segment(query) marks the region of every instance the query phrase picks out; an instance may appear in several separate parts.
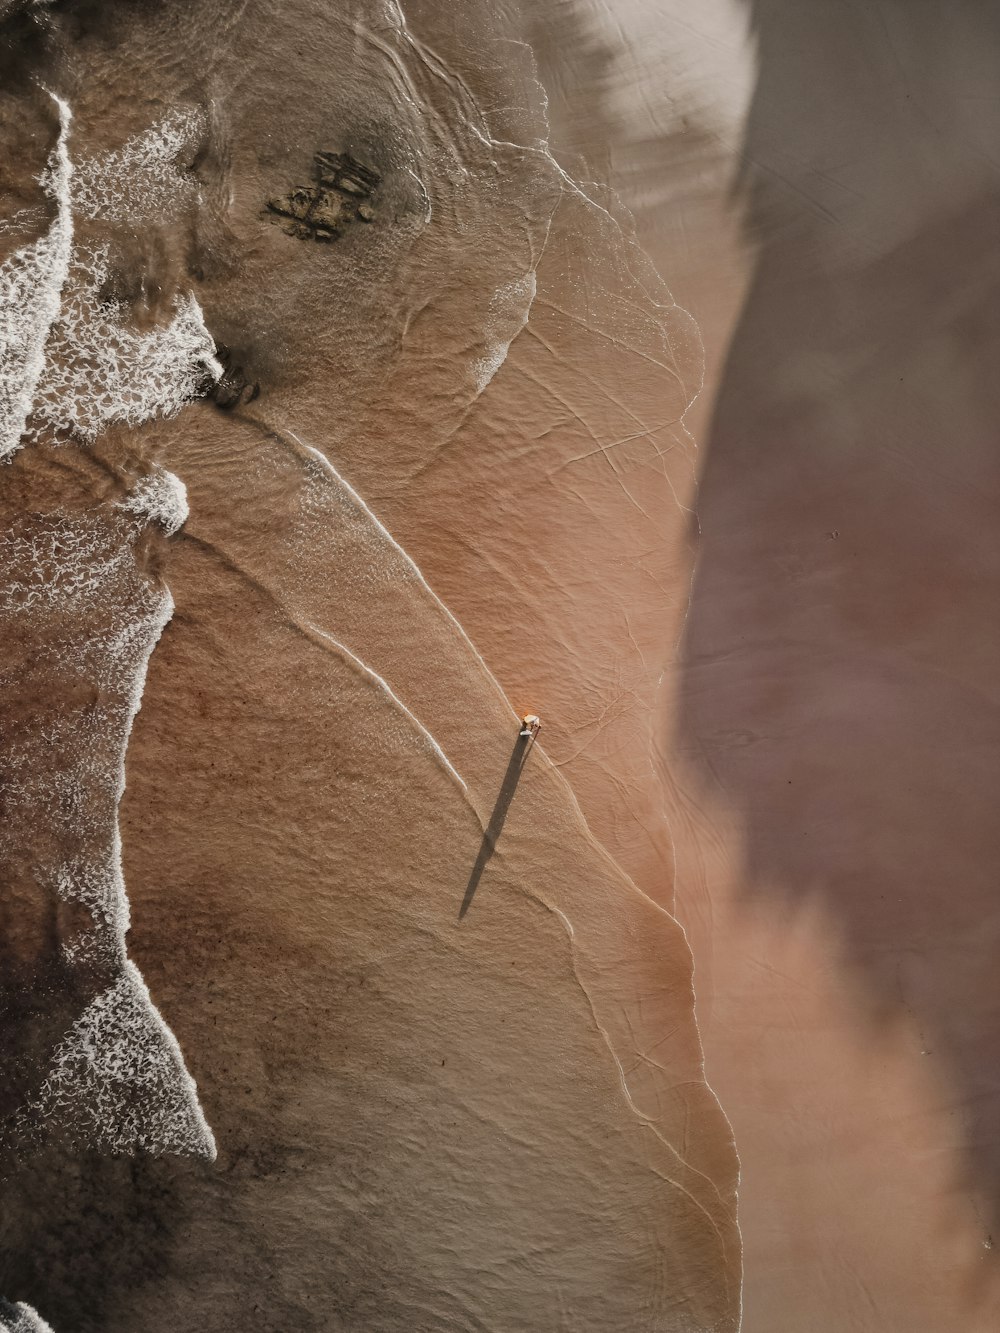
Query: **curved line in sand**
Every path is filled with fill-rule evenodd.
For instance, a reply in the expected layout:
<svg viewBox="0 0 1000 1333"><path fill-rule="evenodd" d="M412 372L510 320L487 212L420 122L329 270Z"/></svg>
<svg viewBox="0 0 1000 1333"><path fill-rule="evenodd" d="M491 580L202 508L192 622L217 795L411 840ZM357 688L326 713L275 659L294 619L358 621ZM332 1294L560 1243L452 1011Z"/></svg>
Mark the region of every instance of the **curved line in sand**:
<svg viewBox="0 0 1000 1333"><path fill-rule="evenodd" d="M428 742L436 756L464 793L468 793L467 784L447 756L442 747L426 726L415 715L392 689L386 680L341 642L312 622L305 621L307 628L333 646L353 668L357 670L372 684L378 688L405 717L409 720Z"/></svg>

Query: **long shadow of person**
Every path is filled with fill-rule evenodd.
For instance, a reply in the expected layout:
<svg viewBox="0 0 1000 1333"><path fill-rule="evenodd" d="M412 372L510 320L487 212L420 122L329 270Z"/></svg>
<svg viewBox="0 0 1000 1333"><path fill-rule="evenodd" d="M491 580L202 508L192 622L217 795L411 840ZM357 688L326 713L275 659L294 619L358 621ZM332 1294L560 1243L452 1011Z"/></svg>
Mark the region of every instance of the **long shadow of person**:
<svg viewBox="0 0 1000 1333"><path fill-rule="evenodd" d="M894 0L871 6L753 0L760 70L745 135L748 222L759 256L718 394L698 503L700 555L684 642L678 749L705 787L719 783L746 827L745 893L777 895L789 908L819 895L842 930L847 957L876 1018L903 1014L943 1066L966 1127L968 1180L988 1197L1000 1227L1000 990L995 981L1000 945L1000 818L1000 615L1000 181L989 145L1000 139L1000 103L969 98L972 77L1000 79L1000 10L964 0L942 9Z"/></svg>
<svg viewBox="0 0 1000 1333"><path fill-rule="evenodd" d="M459 912L459 919L464 918L471 904L486 865L493 855L528 754L534 743L534 738L520 733L517 738L510 756L503 782L488 825L484 833L478 856L470 876Z"/></svg>

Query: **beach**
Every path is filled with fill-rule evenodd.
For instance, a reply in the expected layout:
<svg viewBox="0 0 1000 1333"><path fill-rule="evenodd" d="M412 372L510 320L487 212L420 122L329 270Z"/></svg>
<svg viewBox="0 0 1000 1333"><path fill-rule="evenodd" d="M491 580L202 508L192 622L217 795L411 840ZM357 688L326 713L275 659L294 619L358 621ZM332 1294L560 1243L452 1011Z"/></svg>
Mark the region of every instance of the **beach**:
<svg viewBox="0 0 1000 1333"><path fill-rule="evenodd" d="M630 534L644 584L665 586L677 566L684 525L662 457L689 475L681 416L698 388L702 347L602 187L574 183L546 147L544 100L528 48L484 11L475 60L434 13L359 10L327 25L305 4L282 14L205 8L213 43L180 42L177 11L129 17L123 29L67 16L46 51L71 111L73 245L64 284L77 282L84 339L109 294L149 340L174 327L169 380L149 404L105 403L93 441L64 405L74 347L46 343L55 404L38 440L13 458L21 511L62 515L72 501L113 540L121 511L142 513L148 524L122 555L133 597L160 596L166 624L147 654L140 709L131 721L118 822L129 926L100 975L84 970L59 919L25 962L17 994L49 995L55 971L69 971L63 1009L31 1028L23 1062L35 1073L9 1129L7 1288L57 1329L208 1328L737 1327L741 1297L735 1154L729 1124L704 1076L687 942L672 915L654 790L631 831L627 802L593 827L559 758L580 718L573 701L649 688L651 666L608 661L604 635L627 633L633 555L615 573L621 506L676 513L675 539L657 552L653 527ZM154 1047L142 1061L102 1020L125 976L140 978ZM605 450L639 419L632 454L655 488L642 501L625 489L603 515ZM207 1133L184 1143L180 1108L155 1132L130 1088L175 1091ZM603 610L564 585L564 570L580 563L582 522L591 561L607 562ZM646 406L614 404L610 383L636 360L653 367ZM112 385L128 394L155 343L122 340ZM94 713L43 682L35 713L66 714L81 736ZM629 774L651 762L626 718L610 736ZM545 715L541 738L526 748L516 717L532 707ZM37 913L68 890L35 874ZM97 270L73 267L86 242L107 248ZM115 854L115 802L94 821ZM605 361L608 390L588 390L589 361ZM122 1104L130 1107L126 1139L106 1142ZM53 1043L78 1003L73 1047ZM662 617L673 634L684 597L672 595ZM522 369L511 360L538 310Z"/></svg>
<svg viewBox="0 0 1000 1333"><path fill-rule="evenodd" d="M594 3L479 4L197 0L197 4L9 5L0 12L5 169L0 186L0 670L3 911L0 1328L25 1333L552 1329L662 1333L989 1333L1000 1317L995 1231L994 605L997 582L993 124L1000 29L972 0L942 18L904 6Z"/></svg>

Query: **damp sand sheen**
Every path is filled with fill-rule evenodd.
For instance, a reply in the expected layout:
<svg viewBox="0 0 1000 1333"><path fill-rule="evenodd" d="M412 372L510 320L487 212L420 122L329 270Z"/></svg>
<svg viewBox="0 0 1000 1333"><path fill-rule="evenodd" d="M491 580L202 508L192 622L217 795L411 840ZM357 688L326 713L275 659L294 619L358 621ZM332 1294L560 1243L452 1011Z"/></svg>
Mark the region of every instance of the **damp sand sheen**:
<svg viewBox="0 0 1000 1333"><path fill-rule="evenodd" d="M536 1329L737 1330L742 1299L736 1153L729 1124L704 1076L689 946L675 919L654 784L628 809L653 753L635 713L621 714L622 759L583 771L572 695L607 704L652 689L663 664L644 659L642 679L603 681L600 642L608 603L570 569L581 546L608 575L627 621L632 594L612 548L640 552L659 528L663 553L637 559L641 586L665 585L682 566L683 488L692 471L684 415L700 384L701 340L632 236L629 217L604 188L571 179L546 144L545 99L527 44L484 11L475 57L454 49L432 13L375 4L332 19L300 4L312 51L254 4L205 6L220 40L165 61L182 38L164 13L124 16L116 41L53 17L37 86L23 94L51 149L24 177L38 180L39 234L4 260L3 576L4 864L13 904L4 1042L13 1055L1 1129L10 1241L2 1261L0 1328L156 1333L177 1329ZM331 238L274 224L266 201L290 197L335 153L364 165L370 201ZM498 839L471 896L470 881L516 748L523 752ZM665 596L663 655L683 605L683 591ZM524 748L520 717L537 708L545 726ZM293 76L308 94L292 108L276 94ZM652 634L628 628L640 659Z"/></svg>

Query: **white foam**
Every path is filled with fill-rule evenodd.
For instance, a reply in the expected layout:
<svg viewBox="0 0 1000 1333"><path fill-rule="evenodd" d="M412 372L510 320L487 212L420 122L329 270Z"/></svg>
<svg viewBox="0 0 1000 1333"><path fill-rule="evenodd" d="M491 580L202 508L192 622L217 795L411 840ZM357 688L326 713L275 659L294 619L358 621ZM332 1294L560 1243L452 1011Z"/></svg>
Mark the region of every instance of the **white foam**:
<svg viewBox="0 0 1000 1333"><path fill-rule="evenodd" d="M149 221L166 222L174 219L197 198L198 189L196 180L178 165L177 157L185 149L192 150L204 128L204 116L193 108L178 108L147 130L129 139L118 149L82 161L76 166L72 188L72 207L79 216L135 226Z"/></svg>
<svg viewBox="0 0 1000 1333"><path fill-rule="evenodd" d="M216 378L223 373L197 301L190 293L178 299L171 323L143 332L130 327L126 307L101 292L108 275L108 251L104 247L89 251L77 249L72 257L61 307L46 344L43 370L37 378L33 407L33 436L39 437L47 428L71 433L90 443L113 422L135 425L156 417L173 417L203 389L207 375Z"/></svg>
<svg viewBox="0 0 1000 1333"><path fill-rule="evenodd" d="M139 659L131 684L115 782L116 811L110 861L97 880L123 968L118 981L91 1004L53 1059L53 1070L46 1083L50 1095L33 1108L42 1117L63 1105L66 1092L73 1087L72 1118L93 1143L123 1152L141 1148L154 1153L189 1153L215 1159L216 1143L198 1101L196 1085L187 1070L178 1043L153 1002L138 969L126 956L125 936L131 921L123 874L121 841L117 810L126 785L125 757L132 726L141 705L149 658L175 607L171 596L165 589L150 617L126 626L112 643L112 651L132 655L139 637ZM128 1090L128 1077L134 1092L146 1095L144 1107ZM81 1052L94 1052L81 1068ZM70 1082L74 1071L84 1074L73 1086Z"/></svg>
<svg viewBox="0 0 1000 1333"><path fill-rule="evenodd" d="M10 456L19 446L45 361L44 350L51 327L59 313L61 293L69 270L73 232L70 198L72 171L67 145L72 113L65 102L54 96L59 114L60 129L57 144L39 181L56 206L56 215L46 235L14 253L0 268L0 459Z"/></svg>
<svg viewBox="0 0 1000 1333"><path fill-rule="evenodd" d="M19 210L5 218L0 218L0 234L8 234L31 229L35 230L47 221L47 211L40 206L30 206Z"/></svg>
<svg viewBox="0 0 1000 1333"><path fill-rule="evenodd" d="M67 146L72 115L66 103L57 97L61 132L41 182L58 212L45 236L16 252L0 268L0 459L49 430L68 432L89 443L112 423L136 424L158 416L171 417L203 390L207 378L218 378L222 372L196 298L189 292L177 300L169 323L144 332L135 328L124 303L108 296L109 252L107 246L74 246L73 208L90 218L134 224L167 220L189 201L196 186L175 163L176 154L196 136L202 122L194 112L179 111L116 151L88 160L74 173ZM33 428L25 437L29 417Z"/></svg>
<svg viewBox="0 0 1000 1333"><path fill-rule="evenodd" d="M189 515L186 487L178 476L158 466L150 475L142 479L120 505L123 510L137 516L143 521L153 521L162 526L168 535L173 535L183 526Z"/></svg>
<svg viewBox="0 0 1000 1333"><path fill-rule="evenodd" d="M97 514L35 520L0 544L0 568L6 553L27 569L23 581L5 586L0 603L0 634L11 621L30 619L40 675L33 687L56 693L81 681L93 689L97 703L67 710L3 747L7 816L0 828L0 847L41 823L72 851L61 864L37 867L38 883L86 909L91 922L61 942L69 964L96 966L115 979L78 1020L57 1051L40 1095L23 1107L14 1127L14 1144L28 1147L53 1120L74 1140L120 1151L180 1152L215 1157L215 1146L179 1049L126 953L130 915L123 874L118 809L125 786L125 756L133 720L141 704L148 660L174 608L168 591L148 584L135 561L134 542L142 525L116 507ZM140 496L135 508L162 510L165 522L182 519L183 488L163 470L148 479L152 492ZM136 1073L132 1096L125 1089L130 1049Z"/></svg>
<svg viewBox="0 0 1000 1333"><path fill-rule="evenodd" d="M74 608L81 611L96 606L106 591L109 583L120 575L128 555L124 549L110 549L100 539L92 524L62 516L54 516L46 522L38 522L0 538L0 569L18 571L17 575L9 574L0 586L0 612L6 615Z"/></svg>
<svg viewBox="0 0 1000 1333"><path fill-rule="evenodd" d="M537 286L534 269L504 285L493 296L485 319L483 332L487 347L486 354L473 365L477 393L482 393L504 362L515 338L527 325Z"/></svg>
<svg viewBox="0 0 1000 1333"><path fill-rule="evenodd" d="M16 1302L12 1308L16 1316L12 1319L0 1310L0 1333L54 1333L52 1328L37 1312L34 1308L22 1302Z"/></svg>
<svg viewBox="0 0 1000 1333"><path fill-rule="evenodd" d="M51 1071L39 1091L19 1115L34 1134L51 1118L75 1139L110 1153L127 1155L141 1149L155 1155L167 1152L216 1157L216 1143L199 1105L195 1085L187 1071L178 1043L154 1006L139 971L131 961L126 961L117 980L93 999L54 1053Z"/></svg>
<svg viewBox="0 0 1000 1333"><path fill-rule="evenodd" d="M55 716L5 753L9 818L0 830L0 843L39 820L83 848L63 864L37 870L61 897L86 906L94 924L63 944L69 963L97 963L115 979L93 1000L62 1041L39 1095L21 1110L15 1130L18 1141L29 1142L54 1118L75 1139L115 1151L183 1152L215 1157L215 1144L178 1046L126 951L129 910L122 872L118 808L125 784L125 752L134 717L140 706L149 657L174 608L169 594L148 584L137 567L133 543L139 527L152 520L174 533L187 518L186 489L171 473L156 467L116 506L86 515L28 516L0 540L0 566L12 570L0 590L0 619L29 617L37 635L40 678L49 688L86 682L99 702ZM109 249L74 246L72 208L104 221L143 221L143 204L162 221L190 189L173 160L197 127L188 115L176 115L113 153L89 161L75 183L67 145L71 114L57 98L61 134L41 182L58 209L47 236L19 251L0 268L0 458L52 431L90 442L112 423L134 424L180 411L221 369L195 297L187 293L176 302L169 323L144 331L136 328L124 303L108 297ZM135 168L133 186L122 191L122 175ZM55 767L41 759L55 748L61 759ZM110 766L108 737L121 742Z"/></svg>

